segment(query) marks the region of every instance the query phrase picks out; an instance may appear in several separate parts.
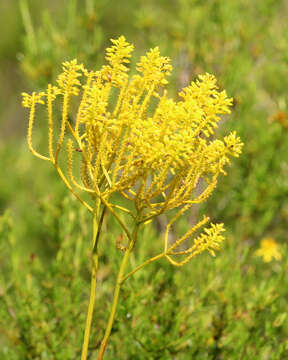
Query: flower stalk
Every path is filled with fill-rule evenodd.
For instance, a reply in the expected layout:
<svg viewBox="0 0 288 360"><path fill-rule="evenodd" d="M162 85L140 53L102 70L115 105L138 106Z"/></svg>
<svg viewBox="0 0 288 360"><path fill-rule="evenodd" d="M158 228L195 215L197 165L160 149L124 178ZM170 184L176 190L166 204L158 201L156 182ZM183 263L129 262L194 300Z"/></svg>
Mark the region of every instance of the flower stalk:
<svg viewBox="0 0 288 360"><path fill-rule="evenodd" d="M97 275L98 265L98 243L102 225L105 213L105 207L103 208L100 220L98 220L100 207L100 202L98 199L93 216L93 238L92 242L93 246L92 251L91 279L90 290L90 295L87 315L86 319L86 323L82 348L81 360L86 360L87 358L89 341L92 321L95 302L96 294Z"/></svg>
<svg viewBox="0 0 288 360"><path fill-rule="evenodd" d="M105 352L109 337L111 332L115 317L121 286L123 282L123 275L125 271L129 257L133 248L133 243L137 242L137 238L138 226L133 233L132 238L132 242L131 242L126 250L121 263L114 291L113 300L108 322L106 329L100 348L98 358L98 360L102 360Z"/></svg>

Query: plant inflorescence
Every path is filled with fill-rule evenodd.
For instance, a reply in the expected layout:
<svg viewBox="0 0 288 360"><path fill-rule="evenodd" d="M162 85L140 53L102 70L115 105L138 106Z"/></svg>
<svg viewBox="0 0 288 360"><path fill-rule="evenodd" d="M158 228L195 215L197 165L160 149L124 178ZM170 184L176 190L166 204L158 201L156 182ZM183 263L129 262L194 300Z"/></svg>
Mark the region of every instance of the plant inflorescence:
<svg viewBox="0 0 288 360"><path fill-rule="evenodd" d="M213 256L223 240L223 224L211 224L198 235L199 229L209 222L209 218L205 216L195 225L171 244L169 234L172 226L192 205L203 202L215 189L219 174L226 174L224 169L232 157L238 157L243 145L234 131L221 140L214 137L222 114L229 114L232 101L224 91L219 91L214 76L209 74L202 75L179 93L180 100L176 101L168 97L165 87L172 68L169 58L161 56L157 47L148 51L135 66L138 73L129 77L127 68L134 47L122 36L116 40L112 40L112 46L106 50L107 64L97 71L89 71L75 60L63 62L63 72L58 76L57 85L49 85L45 91L31 94L23 93L23 106L30 109L28 133L28 145L33 154L52 163L67 187L93 215L93 255L90 299L81 360L86 360L95 296L98 261L98 243L105 213L110 212L120 224L127 238L125 246L117 244L124 255L117 279L111 313L98 356L102 360L113 323L121 285L127 278L151 262L165 257L172 265L180 266L207 249ZM163 251L127 273L125 269L130 255L136 245L139 229L156 217L169 211L173 213L165 231ZM48 117L48 155L43 155L35 150L32 140L32 133L37 105L46 105ZM58 116L59 106L61 110L61 126L57 128ZM133 225L127 226L126 215L131 218ZM84 199L83 193L89 193L89 200ZM201 191L195 191L201 180ZM120 197L124 199L124 206L119 201Z"/></svg>

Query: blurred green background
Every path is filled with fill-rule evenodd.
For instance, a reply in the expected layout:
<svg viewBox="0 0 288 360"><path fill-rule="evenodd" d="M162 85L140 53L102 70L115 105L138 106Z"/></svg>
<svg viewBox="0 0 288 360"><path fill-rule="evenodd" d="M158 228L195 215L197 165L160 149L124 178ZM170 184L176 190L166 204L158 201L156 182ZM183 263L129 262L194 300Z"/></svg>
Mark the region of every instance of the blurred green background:
<svg viewBox="0 0 288 360"><path fill-rule="evenodd" d="M90 218L70 196L51 166L29 154L26 143L27 114L21 107L21 92L41 89L60 73L62 61L76 58L88 67L96 68L104 64L104 51L111 39L123 34L135 47L132 64L151 47L159 46L162 54L171 58L174 69L169 86L169 94L176 97L178 91L201 73L209 72L215 75L221 88L234 98L233 113L220 124L219 135L236 129L245 144L242 156L233 163L226 177L222 177L215 192L203 206L194 208L181 225L184 229L204 211L215 222L225 222L227 241L215 260L204 254L182 269L176 269L165 263L154 264L125 284L115 326L107 353L108 359L288 359L287 320L287 299L288 179L288 26L287 22L288 4L286 0L209 0L205 1L195 0L125 0L119 1L97 0L41 1L0 1L0 167L0 359L79 359L89 291ZM108 217L102 251L102 268L90 353L94 359L103 332L118 263L121 256L115 244L121 230ZM139 263L160 248L164 217L145 233L136 255L135 263ZM282 256L282 260L265 263L254 255L264 238L274 239ZM35 140L41 145L41 130L45 125L43 121Z"/></svg>

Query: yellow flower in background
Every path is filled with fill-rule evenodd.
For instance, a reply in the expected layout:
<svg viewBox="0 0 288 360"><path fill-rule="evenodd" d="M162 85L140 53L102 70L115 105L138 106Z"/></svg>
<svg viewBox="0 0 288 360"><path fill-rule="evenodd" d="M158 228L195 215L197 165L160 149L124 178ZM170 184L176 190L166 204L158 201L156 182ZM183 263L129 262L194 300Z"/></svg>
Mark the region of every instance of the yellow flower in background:
<svg viewBox="0 0 288 360"><path fill-rule="evenodd" d="M274 259L277 260L281 260L282 256L280 250L280 245L272 238L268 237L263 239L262 238L260 247L255 253L256 256L262 256L265 263L266 262L270 262Z"/></svg>

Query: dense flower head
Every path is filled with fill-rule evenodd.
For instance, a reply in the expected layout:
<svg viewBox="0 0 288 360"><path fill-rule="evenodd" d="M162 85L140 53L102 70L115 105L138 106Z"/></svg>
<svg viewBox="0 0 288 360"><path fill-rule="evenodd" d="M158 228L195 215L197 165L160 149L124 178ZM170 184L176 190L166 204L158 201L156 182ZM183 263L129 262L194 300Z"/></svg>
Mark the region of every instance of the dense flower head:
<svg viewBox="0 0 288 360"><path fill-rule="evenodd" d="M170 75L172 68L173 67L169 64L170 60L169 58L160 56L160 52L158 47L156 47L147 52L146 56L142 56L140 60L137 64L136 68L139 72L143 74L143 77L148 85L160 85L165 86L168 82L165 78Z"/></svg>
<svg viewBox="0 0 288 360"><path fill-rule="evenodd" d="M60 89L61 89L68 94L77 96L79 92L79 87L81 84L80 80L77 78L81 77L82 73L84 69L83 65L79 64L77 64L77 60L75 59L73 60L64 62L62 66L63 68L63 73L62 73L58 76L57 81L59 88Z"/></svg>
<svg viewBox="0 0 288 360"><path fill-rule="evenodd" d="M30 150L36 155L55 164L58 170L58 157L66 155L67 165L71 186L79 190L89 192L93 198L98 197L108 206L114 207L110 196L116 192L134 203L138 220L144 222L171 209L178 208L181 213L193 204L202 202L209 196L216 186L219 174L225 174L225 166L230 163L230 157L238 157L241 152L242 144L235 131L221 139L217 139L215 133L222 115L229 114L232 101L224 91L219 91L215 77L210 74L202 75L179 93L180 100L176 101L168 97L165 87L172 69L169 59L160 55L159 48L150 49L145 56L141 57L136 67L138 74L128 77L128 66L133 48L122 35L120 39L112 40L112 46L106 50L106 59L109 63L97 71L89 71L75 60L63 63L63 71L57 79L58 86L48 85L47 91L30 95L23 93L23 106L30 108L30 121L28 139ZM48 131L49 157L42 156L33 149L31 138L36 106L45 102L48 110ZM222 232L222 228L213 225L209 234L204 235L197 240L199 248L216 249L222 237L214 234ZM56 147L53 103L57 97L62 97L62 119ZM71 111L72 95L79 96L78 110L75 115L68 116ZM74 178L73 172L73 158L79 156L82 164ZM200 194L194 191L201 179L202 189ZM62 147L66 134L68 138L67 147ZM213 244L205 240L207 237L216 239Z"/></svg>
<svg viewBox="0 0 288 360"><path fill-rule="evenodd" d="M114 44L106 50L106 60L111 64L102 67L102 77L107 81L112 83L115 87L120 87L124 84L127 79L128 66L127 68L126 64L130 63L129 59L134 48L135 47L127 42L124 36L122 36L117 39L113 39L110 41Z"/></svg>

